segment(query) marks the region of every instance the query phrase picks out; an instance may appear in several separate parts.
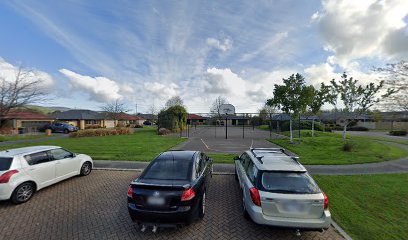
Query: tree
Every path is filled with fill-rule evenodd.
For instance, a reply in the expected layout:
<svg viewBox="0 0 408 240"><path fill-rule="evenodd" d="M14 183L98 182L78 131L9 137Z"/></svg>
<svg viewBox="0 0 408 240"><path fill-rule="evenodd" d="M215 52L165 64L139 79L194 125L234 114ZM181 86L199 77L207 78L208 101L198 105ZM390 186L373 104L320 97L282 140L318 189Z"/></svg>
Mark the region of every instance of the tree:
<svg viewBox="0 0 408 240"><path fill-rule="evenodd" d="M117 124L116 121L120 119L118 119L121 113L124 113L129 111L129 109L127 109L125 104L124 103L119 101L120 100L116 100L108 103L100 108L105 112L106 112L109 117L115 121L115 124Z"/></svg>
<svg viewBox="0 0 408 240"><path fill-rule="evenodd" d="M155 103L154 102L149 106L148 113L149 113L153 115L155 115L157 113L157 109Z"/></svg>
<svg viewBox="0 0 408 240"><path fill-rule="evenodd" d="M288 78L283 80L284 85L279 85L275 84L273 98L267 100L267 105L272 107L276 107L284 112L290 116L290 142L293 142L292 122L292 118L295 117L300 116L300 114L306 111L307 107L311 103L313 95L313 86L306 86L304 77L297 73L298 74L293 74Z"/></svg>
<svg viewBox="0 0 408 240"><path fill-rule="evenodd" d="M186 125L187 121L188 114L186 110L183 106L177 105L176 106L172 106L168 108L164 109L161 110L158 115L158 128L165 128L174 131L178 130L182 131L183 127Z"/></svg>
<svg viewBox="0 0 408 240"><path fill-rule="evenodd" d="M263 124L267 123L268 118L269 120L269 127L272 128L271 123L272 125L272 113L273 115L276 111L277 110L273 107L269 106L266 104L260 109L259 110L259 116Z"/></svg>
<svg viewBox="0 0 408 240"><path fill-rule="evenodd" d="M388 64L382 68L374 68L375 71L381 74L381 78L384 82L384 89L394 89L393 93L388 96L384 98L381 105L385 108L393 111L397 110L398 111L408 111L408 61L401 61L397 63Z"/></svg>
<svg viewBox="0 0 408 240"><path fill-rule="evenodd" d="M173 97L168 100L167 101L165 105L166 108L169 108L175 106L180 106L184 107L183 101L180 96L175 96Z"/></svg>
<svg viewBox="0 0 408 240"><path fill-rule="evenodd" d="M346 115L344 120L343 137L344 141L346 138L347 125L351 122L350 121L346 114L361 114L367 112L372 106L380 101L380 98L377 97L378 92L383 86L383 80L377 85L373 83L364 86L358 84L358 80L354 80L352 77L348 78L347 74L343 73L339 82L334 79L331 81L332 87L340 98L344 105L343 111ZM386 93L381 97L387 97L395 91L392 89L388 89Z"/></svg>
<svg viewBox="0 0 408 240"><path fill-rule="evenodd" d="M218 96L214 101L210 109L211 114L215 116L218 116L218 118L221 118L221 106L225 104L228 104L228 100L224 97L220 96Z"/></svg>
<svg viewBox="0 0 408 240"><path fill-rule="evenodd" d="M47 97L48 93L41 88L44 86L44 80L38 77L33 70L22 68L21 66L17 68L14 75L11 79L4 76L0 76L0 129L4 123L4 118L12 109L21 108L33 103L43 102L49 98Z"/></svg>
<svg viewBox="0 0 408 240"><path fill-rule="evenodd" d="M322 106L327 102L333 103L334 102L334 98L332 94L331 93L331 88L323 83L322 82L319 90L315 89L313 89L313 96L311 100L310 106L310 110L313 115L317 115L319 112ZM312 137L314 137L314 125L315 119L313 116L312 123Z"/></svg>

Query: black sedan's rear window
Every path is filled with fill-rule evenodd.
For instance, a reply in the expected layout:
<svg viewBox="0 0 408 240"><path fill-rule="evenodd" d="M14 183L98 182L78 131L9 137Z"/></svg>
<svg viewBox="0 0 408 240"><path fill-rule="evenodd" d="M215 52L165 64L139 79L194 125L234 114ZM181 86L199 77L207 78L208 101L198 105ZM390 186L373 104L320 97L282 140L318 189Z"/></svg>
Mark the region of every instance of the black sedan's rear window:
<svg viewBox="0 0 408 240"><path fill-rule="evenodd" d="M310 194L319 193L320 189L309 174L304 172L264 172L262 175L261 183L264 190L271 192L279 193Z"/></svg>
<svg viewBox="0 0 408 240"><path fill-rule="evenodd" d="M188 160L184 159L174 158L172 154L163 154L154 160L149 166L143 174L142 178L148 179L167 180L187 180L191 178L192 162Z"/></svg>
<svg viewBox="0 0 408 240"><path fill-rule="evenodd" d="M10 167L13 159L12 158L8 158L0 157L0 171L4 171L9 170Z"/></svg>

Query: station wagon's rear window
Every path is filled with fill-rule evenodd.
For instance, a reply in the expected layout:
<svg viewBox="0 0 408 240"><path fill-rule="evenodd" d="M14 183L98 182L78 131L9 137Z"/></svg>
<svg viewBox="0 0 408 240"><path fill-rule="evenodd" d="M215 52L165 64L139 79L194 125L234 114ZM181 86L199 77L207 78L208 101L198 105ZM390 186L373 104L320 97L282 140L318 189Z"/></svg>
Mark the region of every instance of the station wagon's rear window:
<svg viewBox="0 0 408 240"><path fill-rule="evenodd" d="M175 158L170 154L163 154L153 161L151 165L147 168L142 178L148 179L167 180L188 180L191 176L191 172L192 162L185 159Z"/></svg>
<svg viewBox="0 0 408 240"><path fill-rule="evenodd" d="M11 158L0 158L0 171L10 170L9 169L10 167L13 159Z"/></svg>
<svg viewBox="0 0 408 240"><path fill-rule="evenodd" d="M308 194L319 193L320 191L317 185L314 181L309 174L305 173L297 172L263 172L261 183L264 190L271 192L279 193Z"/></svg>

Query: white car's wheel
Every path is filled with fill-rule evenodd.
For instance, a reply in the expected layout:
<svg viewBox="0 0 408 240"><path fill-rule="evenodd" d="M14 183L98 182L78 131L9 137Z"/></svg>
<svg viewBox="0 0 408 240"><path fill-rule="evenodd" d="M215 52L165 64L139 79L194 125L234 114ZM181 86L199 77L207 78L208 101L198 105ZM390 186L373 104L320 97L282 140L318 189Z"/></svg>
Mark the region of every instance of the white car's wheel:
<svg viewBox="0 0 408 240"><path fill-rule="evenodd" d="M35 188L33 183L27 182L26 183L20 184L14 191L12 195L11 200L12 202L18 204L27 202L33 195L35 191Z"/></svg>
<svg viewBox="0 0 408 240"><path fill-rule="evenodd" d="M89 175L91 173L92 169L92 164L89 162L85 162L82 166L81 168L80 175L85 176Z"/></svg>

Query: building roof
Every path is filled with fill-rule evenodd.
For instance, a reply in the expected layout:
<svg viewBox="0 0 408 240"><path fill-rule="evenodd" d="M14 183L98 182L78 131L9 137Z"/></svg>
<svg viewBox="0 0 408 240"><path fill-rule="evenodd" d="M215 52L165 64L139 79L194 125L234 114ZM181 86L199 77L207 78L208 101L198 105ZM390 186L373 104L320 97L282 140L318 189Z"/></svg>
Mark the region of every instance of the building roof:
<svg viewBox="0 0 408 240"><path fill-rule="evenodd" d="M206 118L196 114L188 114L188 119L195 120L205 120Z"/></svg>
<svg viewBox="0 0 408 240"><path fill-rule="evenodd" d="M151 114L144 114L138 113L138 116L143 118L147 120L154 120L158 118L157 115Z"/></svg>
<svg viewBox="0 0 408 240"><path fill-rule="evenodd" d="M30 111L16 110L10 110L8 114L5 116L1 118L4 119L24 119L41 120L51 120L55 119L53 117L38 113Z"/></svg>
<svg viewBox="0 0 408 240"><path fill-rule="evenodd" d="M69 110L67 111L54 113L53 115L56 119L61 120L98 120L107 119L107 117L106 115L95 111L89 110Z"/></svg>
<svg viewBox="0 0 408 240"><path fill-rule="evenodd" d="M117 115L116 119L123 120L133 121L136 120L145 120L145 119L139 116L132 115L125 113L121 113Z"/></svg>

